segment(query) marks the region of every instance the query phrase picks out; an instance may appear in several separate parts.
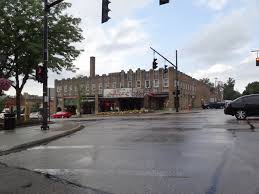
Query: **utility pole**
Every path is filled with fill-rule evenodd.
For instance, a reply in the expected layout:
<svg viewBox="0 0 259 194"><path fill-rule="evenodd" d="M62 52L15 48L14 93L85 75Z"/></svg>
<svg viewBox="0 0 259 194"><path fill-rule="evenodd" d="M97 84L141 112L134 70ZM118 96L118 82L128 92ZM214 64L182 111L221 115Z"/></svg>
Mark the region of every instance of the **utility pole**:
<svg viewBox="0 0 259 194"><path fill-rule="evenodd" d="M172 62L162 55L157 51L151 47L150 47L153 52L157 54L170 64L175 68L176 72L176 89L175 93L176 97L175 98L175 104L176 112L179 112L179 100L180 102L179 97L180 93L179 86L179 78L178 63L178 52L176 49L176 64L172 63Z"/></svg>
<svg viewBox="0 0 259 194"><path fill-rule="evenodd" d="M44 46L43 67L44 71L43 90L43 117L41 129L44 130L50 129L49 128L48 123L48 100L49 102L48 95L48 62L49 58L48 47L48 13L49 15L50 8L60 3L65 0L58 0L54 2L49 4L48 1L49 0L44 0L44 38L43 36L44 42Z"/></svg>

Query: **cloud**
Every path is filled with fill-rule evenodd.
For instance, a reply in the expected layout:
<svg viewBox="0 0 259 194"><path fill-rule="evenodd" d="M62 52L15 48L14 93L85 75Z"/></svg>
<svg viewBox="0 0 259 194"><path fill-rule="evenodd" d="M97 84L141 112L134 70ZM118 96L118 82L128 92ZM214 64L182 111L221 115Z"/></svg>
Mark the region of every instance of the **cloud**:
<svg viewBox="0 0 259 194"><path fill-rule="evenodd" d="M238 10L232 12L228 15L223 16L218 18L210 24L206 25L202 30L193 35L193 39L190 44L184 50L187 54L195 60L206 64L212 64L221 63L229 59L233 59L240 55L243 51L249 47L253 37L252 27L253 23L249 15L244 16L244 10Z"/></svg>
<svg viewBox="0 0 259 194"><path fill-rule="evenodd" d="M214 65L205 70L205 69L198 70L192 73L188 73L192 76L198 79L204 78L208 78L213 79L224 73L228 73L234 68L230 65L221 64L217 64L215 65Z"/></svg>
<svg viewBox="0 0 259 194"><path fill-rule="evenodd" d="M208 7L213 10L217 10L215 11L221 10L228 4L229 0L199 0L199 4L204 5Z"/></svg>

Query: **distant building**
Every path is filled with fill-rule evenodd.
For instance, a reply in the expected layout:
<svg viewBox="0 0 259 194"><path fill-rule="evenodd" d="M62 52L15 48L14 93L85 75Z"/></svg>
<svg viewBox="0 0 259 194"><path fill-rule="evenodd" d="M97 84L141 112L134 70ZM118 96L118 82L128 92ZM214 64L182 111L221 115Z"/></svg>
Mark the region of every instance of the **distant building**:
<svg viewBox="0 0 259 194"><path fill-rule="evenodd" d="M131 69L127 72L123 71L100 76L95 74L95 57L90 57L90 76L70 79L55 80L55 100L57 109L64 110L68 110L75 113L76 109L80 109L83 114L91 114L99 111L122 110L130 110L143 108L156 110L159 109L174 109L174 96L176 89L175 71L171 66L166 74L163 68L156 70L152 69L148 71L137 69L134 73ZM201 82L181 72L179 74L180 102L180 109L188 109L189 105L196 108L201 107L201 101L209 101L211 97L211 89Z"/></svg>

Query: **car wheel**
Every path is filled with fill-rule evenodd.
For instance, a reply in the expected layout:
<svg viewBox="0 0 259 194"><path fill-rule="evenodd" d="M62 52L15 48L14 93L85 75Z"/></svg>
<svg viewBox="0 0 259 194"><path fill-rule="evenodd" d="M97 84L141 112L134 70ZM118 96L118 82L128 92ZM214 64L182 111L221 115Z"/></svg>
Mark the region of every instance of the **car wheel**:
<svg viewBox="0 0 259 194"><path fill-rule="evenodd" d="M236 112L235 117L239 120L245 120L247 116L246 112L242 110L240 110Z"/></svg>

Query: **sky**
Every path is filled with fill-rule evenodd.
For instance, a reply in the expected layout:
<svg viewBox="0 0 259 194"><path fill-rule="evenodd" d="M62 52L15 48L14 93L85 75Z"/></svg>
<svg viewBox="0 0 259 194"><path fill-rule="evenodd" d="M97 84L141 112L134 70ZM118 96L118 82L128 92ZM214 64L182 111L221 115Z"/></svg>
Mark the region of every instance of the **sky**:
<svg viewBox="0 0 259 194"><path fill-rule="evenodd" d="M242 93L247 84L254 81L259 81L259 67L256 67L255 62L256 54L250 51L259 48L259 0L170 0L169 4L159 6L159 0L111 0L110 9L112 10L109 14L111 18L107 23L101 25L101 0L64 0L73 4L67 12L73 16L82 18L81 26L85 40L76 46L85 50L74 63L79 69L78 73L63 72L59 75L49 72L49 86L54 87L54 79L71 78L80 75L84 75L89 76L89 60L90 56L96 56L96 73L101 75L131 69L135 70L138 68L148 70L152 68L153 55L150 45L173 62L175 61L175 50L178 50L178 62L180 71L184 72L197 79L204 78L210 78L213 83L217 80L225 82L230 76L236 80L235 89ZM35 82L29 80L23 91L38 95L42 95L42 86ZM164 66L165 61L157 56L160 68ZM14 90L10 89L7 93L14 94Z"/></svg>

